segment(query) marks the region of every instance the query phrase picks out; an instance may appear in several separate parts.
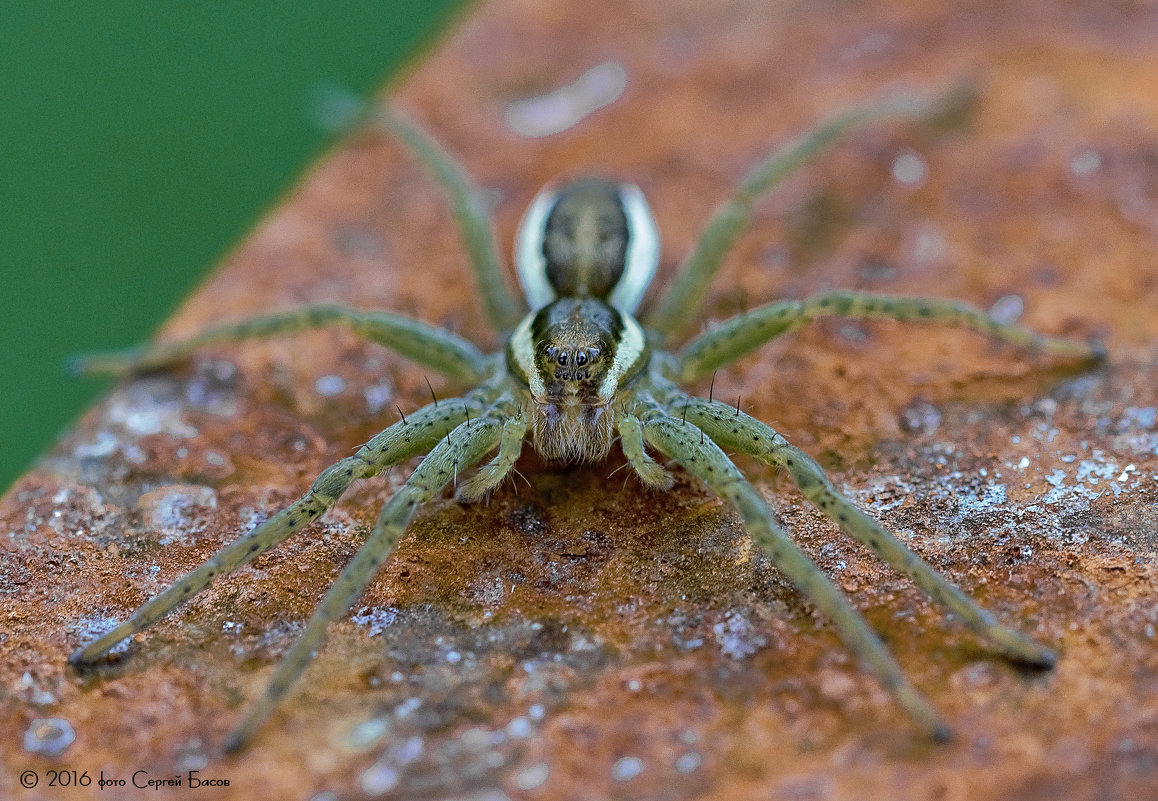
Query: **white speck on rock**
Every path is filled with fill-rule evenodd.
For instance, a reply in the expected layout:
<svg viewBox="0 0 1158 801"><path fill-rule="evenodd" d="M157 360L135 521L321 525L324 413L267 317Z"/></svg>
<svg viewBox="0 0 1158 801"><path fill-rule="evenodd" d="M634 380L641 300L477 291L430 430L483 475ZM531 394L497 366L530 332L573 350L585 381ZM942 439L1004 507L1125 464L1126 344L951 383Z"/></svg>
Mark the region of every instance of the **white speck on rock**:
<svg viewBox="0 0 1158 801"><path fill-rule="evenodd" d="M324 397L334 397L339 395L345 390L346 384L345 380L341 376L335 375L324 375L315 380L314 388L317 393Z"/></svg>
<svg viewBox="0 0 1158 801"><path fill-rule="evenodd" d="M752 654L767 644L766 638L758 633L754 632L747 618L741 611L731 610L726 615L725 620L713 625L713 633L723 653L735 659L741 659Z"/></svg>
<svg viewBox="0 0 1158 801"><path fill-rule="evenodd" d="M197 520L198 509L217 509L217 493L210 487L195 485L170 485L144 494L138 501L138 506L144 513L150 525L161 532L160 545L168 545L177 542L188 543L190 537L204 530L205 524Z"/></svg>
<svg viewBox="0 0 1158 801"><path fill-rule="evenodd" d="M892 165L892 174L894 179L900 183L909 186L917 186L923 182L927 173L927 168L925 162L920 155L912 151L906 151L897 156Z"/></svg>
<svg viewBox="0 0 1158 801"><path fill-rule="evenodd" d="M359 626L366 626L368 636L375 636L381 633L395 621L397 614L397 609L390 607L385 608L377 607L364 607L356 614L351 617L351 621Z"/></svg>
<svg viewBox="0 0 1158 801"><path fill-rule="evenodd" d="M532 790L542 785L549 778L549 765L545 762L540 762L524 769L515 775L515 784L522 790Z"/></svg>
<svg viewBox="0 0 1158 801"><path fill-rule="evenodd" d="M56 697L50 692L41 688L29 671L25 671L16 686L16 694L34 706L46 706L56 703Z"/></svg>
<svg viewBox="0 0 1158 801"><path fill-rule="evenodd" d="M29 752L51 757L59 756L75 739L75 731L69 722L62 718L40 718L32 720L24 734L23 743L24 749Z"/></svg>
<svg viewBox="0 0 1158 801"><path fill-rule="evenodd" d="M397 706L394 711L395 716L401 719L407 717L420 707L422 703L422 698L410 698ZM421 745L421 739L418 744Z"/></svg>
<svg viewBox="0 0 1158 801"><path fill-rule="evenodd" d="M526 716L517 716L508 722L505 730L508 736L514 739L524 739L531 736L534 732L534 727Z"/></svg>
<svg viewBox="0 0 1158 801"><path fill-rule="evenodd" d="M399 779L398 771L382 758L364 771L361 777L361 786L364 792L373 796L383 795L391 791L397 786Z"/></svg>
<svg viewBox="0 0 1158 801"><path fill-rule="evenodd" d="M1022 315L1024 311L1024 302L1021 297L1015 294L1009 294L1001 297L990 307L989 314L992 319L1004 324L1014 324Z"/></svg>
<svg viewBox="0 0 1158 801"><path fill-rule="evenodd" d="M682 774L688 774L697 770L702 763L702 756L698 753L693 751L685 753L678 757L675 763L676 771Z"/></svg>
<svg viewBox="0 0 1158 801"><path fill-rule="evenodd" d="M612 767L611 774L614 780L623 782L628 781L638 776L643 773L646 767L642 759L632 756L623 757L616 761Z"/></svg>
<svg viewBox="0 0 1158 801"><path fill-rule="evenodd" d="M1072 156L1070 163L1070 169L1073 175L1080 178L1085 178L1094 174L1101 167L1101 157L1095 150L1086 149Z"/></svg>
<svg viewBox="0 0 1158 801"><path fill-rule="evenodd" d="M386 408L394 397L394 389L392 385L384 380L366 387L363 391L363 396L366 402L368 412L372 414L376 414Z"/></svg>
<svg viewBox="0 0 1158 801"><path fill-rule="evenodd" d="M170 393L172 388L159 380L135 382L114 393L109 402L106 419L110 424L122 426L128 434L139 437L155 434L167 434L174 437L189 439L197 436L197 429L185 423L182 417L182 401Z"/></svg>
<svg viewBox="0 0 1158 801"><path fill-rule="evenodd" d="M588 70L573 83L538 97L513 102L508 105L505 116L508 127L517 134L530 138L541 138L567 130L593 112L614 102L623 92L627 84L627 73L623 66L615 61L606 61Z"/></svg>
<svg viewBox="0 0 1158 801"><path fill-rule="evenodd" d="M116 437L112 432L105 430L100 430L91 442L79 444L74 449L73 453L78 460L91 459L103 459L116 451L118 443Z"/></svg>

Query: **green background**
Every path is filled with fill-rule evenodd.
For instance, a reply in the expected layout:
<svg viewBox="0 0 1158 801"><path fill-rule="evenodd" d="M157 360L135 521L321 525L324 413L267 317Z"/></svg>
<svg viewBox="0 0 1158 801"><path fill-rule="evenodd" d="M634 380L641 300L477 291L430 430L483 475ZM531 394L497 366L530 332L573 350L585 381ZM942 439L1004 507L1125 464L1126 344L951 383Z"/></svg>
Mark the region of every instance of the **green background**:
<svg viewBox="0 0 1158 801"><path fill-rule="evenodd" d="M454 18L462 0L333 1L323 4L257 2L213 3L120 0L100 3L0 2L0 267L0 323L3 327L0 381L0 491L6 488L107 383L67 378L62 365L70 353L143 341L326 144L327 134L311 122L310 105L320 86L334 83L361 95L374 89Z"/></svg>

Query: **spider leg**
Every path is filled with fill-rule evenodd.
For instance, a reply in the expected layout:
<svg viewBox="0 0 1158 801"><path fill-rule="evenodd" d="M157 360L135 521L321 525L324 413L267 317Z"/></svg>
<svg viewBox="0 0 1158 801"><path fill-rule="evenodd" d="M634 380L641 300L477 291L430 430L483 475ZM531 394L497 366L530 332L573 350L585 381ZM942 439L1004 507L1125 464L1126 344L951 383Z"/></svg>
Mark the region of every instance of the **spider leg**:
<svg viewBox="0 0 1158 801"><path fill-rule="evenodd" d="M960 619L969 628L996 647L1007 657L1022 663L1049 668L1057 661L1054 652L1016 631L999 623L993 614L981 608L891 533L835 489L820 466L810 457L766 424L729 406L696 398L688 398L688 420L704 430L721 446L749 454L771 465L785 469L806 497L851 536L905 576Z"/></svg>
<svg viewBox="0 0 1158 801"><path fill-rule="evenodd" d="M677 416L654 407L641 415L645 440L702 480L719 496L733 503L739 511L752 538L805 597L835 624L844 643L867 664L905 712L936 740L942 741L951 738L951 730L931 705L909 682L879 637L831 580L792 541L775 520L766 502L710 437L701 437L701 431L689 418L686 424Z"/></svg>
<svg viewBox="0 0 1158 801"><path fill-rule="evenodd" d="M673 477L645 451L643 430L639 420L634 414L624 413L617 416L617 428L620 435L622 450L630 465L646 486L659 490L669 490L674 482Z"/></svg>
<svg viewBox="0 0 1158 801"><path fill-rule="evenodd" d="M247 743L303 671L315 652L324 642L328 625L343 616L387 558L417 509L446 486L457 469L470 467L498 444L504 432L504 425L496 413L461 424L443 438L419 465L404 486L386 503L371 534L360 549L342 571L323 599L301 635L277 666L264 691L249 707L237 727L226 737L225 746L226 751L236 751Z"/></svg>
<svg viewBox="0 0 1158 801"><path fill-rule="evenodd" d="M485 375L487 360L483 353L470 342L444 329L407 317L386 312L370 312L332 305L313 305L289 311L216 326L180 342L144 345L124 350L77 356L70 361L70 367L75 373L123 376L159 368L187 357L199 349L211 344L226 343L252 338L274 337L331 325L342 325L365 338L378 343L423 366L428 367L451 379L464 384L478 383Z"/></svg>
<svg viewBox="0 0 1158 801"><path fill-rule="evenodd" d="M886 318L901 321L918 321L960 326L1031 351L1061 358L1088 360L1101 358L1105 353L1099 345L1045 336L1021 327L999 322L980 309L960 301L933 298L903 297L836 289L801 301L785 301L768 304L723 322L691 340L678 354L678 381L685 382L699 378L753 350L771 339L824 315L835 315L853 318Z"/></svg>
<svg viewBox="0 0 1158 801"><path fill-rule="evenodd" d="M68 661L75 666L93 663L124 639L147 628L182 603L199 593L217 577L231 572L310 524L335 502L354 480L374 475L383 469L433 447L463 421L469 411L479 412L485 407L477 396L439 401L411 414L405 421L394 424L372 438L353 455L324 470L301 498L221 549L208 560L174 582L135 611L128 620L73 653Z"/></svg>
<svg viewBox="0 0 1158 801"><path fill-rule="evenodd" d="M957 89L935 99L906 95L889 96L875 103L838 112L816 127L768 155L747 173L735 193L716 210L692 252L679 267L667 292L646 321L648 327L665 337L672 335L695 316L710 283L722 261L751 219L754 204L787 175L852 131L881 119L911 117L928 120L944 116L961 108L970 98Z"/></svg>
<svg viewBox="0 0 1158 801"><path fill-rule="evenodd" d="M484 307L491 322L501 333L512 330L526 312L525 304L510 292L503 276L502 262L496 246L490 221L478 188L472 183L464 169L433 139L417 125L391 107L379 106L371 116L374 123L386 129L409 147L447 193L462 233L464 244L473 267Z"/></svg>
<svg viewBox="0 0 1158 801"><path fill-rule="evenodd" d="M493 459L477 471L475 475L457 488L456 499L461 503L474 503L490 493L510 474L521 453L527 426L523 413L518 413L504 421L498 452Z"/></svg>

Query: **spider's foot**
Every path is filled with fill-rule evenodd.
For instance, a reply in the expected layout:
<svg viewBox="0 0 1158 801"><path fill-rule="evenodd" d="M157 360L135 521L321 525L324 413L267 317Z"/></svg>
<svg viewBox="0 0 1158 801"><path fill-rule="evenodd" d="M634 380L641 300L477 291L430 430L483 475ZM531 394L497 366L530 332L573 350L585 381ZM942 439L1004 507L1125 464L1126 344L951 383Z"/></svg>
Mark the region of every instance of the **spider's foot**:
<svg viewBox="0 0 1158 801"><path fill-rule="evenodd" d="M239 726L227 734L222 746L224 753L231 755L239 752L248 744L251 734Z"/></svg>
<svg viewBox="0 0 1158 801"><path fill-rule="evenodd" d="M1046 670L1052 669L1057 664L1057 654L1051 649L1013 630L1002 628L991 633L992 640L1000 649L1004 656L1012 661L1024 666Z"/></svg>
<svg viewBox="0 0 1158 801"><path fill-rule="evenodd" d="M1108 356L1105 344L1099 339L1092 338L1084 342L1067 343L1072 346L1071 352L1063 355L1075 359L1083 364L1098 364L1104 362Z"/></svg>
<svg viewBox="0 0 1158 801"><path fill-rule="evenodd" d="M92 666L104 658L123 641L132 635L133 631L123 624L115 629L77 649L69 656L68 662L74 669L81 669Z"/></svg>
<svg viewBox="0 0 1158 801"><path fill-rule="evenodd" d="M1088 343L1090 350L1090 357L1091 361L1100 363L1106 360L1108 356L1107 350L1105 345L1101 340L1093 339Z"/></svg>
<svg viewBox="0 0 1158 801"><path fill-rule="evenodd" d="M467 481L459 485L455 493L455 498L458 503L465 504L472 504L488 498L506 477L506 473L496 476L484 467Z"/></svg>
<svg viewBox="0 0 1158 801"><path fill-rule="evenodd" d="M124 350L72 355L65 362L66 371L73 376L108 376L118 378L126 377L140 371L139 358L140 348L132 348Z"/></svg>
<svg viewBox="0 0 1158 801"><path fill-rule="evenodd" d="M930 732L931 739L937 743L946 743L951 742L954 738L954 732L947 724L941 723Z"/></svg>
<svg viewBox="0 0 1158 801"><path fill-rule="evenodd" d="M921 727L934 742L945 743L953 740L954 732L950 725L944 721L928 700L914 688L907 684L892 688L893 696L902 709Z"/></svg>
<svg viewBox="0 0 1158 801"><path fill-rule="evenodd" d="M1092 338L1086 341L1081 341L1040 337L1031 348L1048 356L1068 360L1072 360L1081 364L1095 364L1105 361L1107 357L1107 349L1102 341Z"/></svg>
<svg viewBox="0 0 1158 801"><path fill-rule="evenodd" d="M670 473L658 463L650 459L632 461L632 467L644 484L653 489L661 491L669 491L674 484L674 479Z"/></svg>
<svg viewBox="0 0 1158 801"><path fill-rule="evenodd" d="M76 671L81 674L85 674L94 670L103 662L108 663L115 663L116 659L109 659L109 649L100 649L90 653L88 648L79 648L68 657L68 664Z"/></svg>
<svg viewBox="0 0 1158 801"><path fill-rule="evenodd" d="M223 751L228 754L235 754L248 746L271 715L278 700L284 692L285 685L280 684L276 675L271 684L262 695L255 699L245 711L241 720L227 735L223 743Z"/></svg>
<svg viewBox="0 0 1158 801"><path fill-rule="evenodd" d="M84 648L79 648L72 653L68 659L68 664L75 669L80 669L89 666L92 661L86 657Z"/></svg>

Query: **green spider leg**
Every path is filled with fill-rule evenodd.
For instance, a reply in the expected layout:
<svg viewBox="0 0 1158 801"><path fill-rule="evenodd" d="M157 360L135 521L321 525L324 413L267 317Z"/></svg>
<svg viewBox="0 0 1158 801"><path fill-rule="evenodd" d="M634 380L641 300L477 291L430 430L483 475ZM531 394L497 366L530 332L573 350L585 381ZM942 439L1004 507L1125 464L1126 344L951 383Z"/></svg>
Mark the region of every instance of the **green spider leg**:
<svg viewBox="0 0 1158 801"><path fill-rule="evenodd" d="M621 449L636 475L649 487L663 491L670 489L674 483L673 477L646 452L642 425L638 417L628 412L622 412L617 416L616 425L620 437Z"/></svg>
<svg viewBox="0 0 1158 801"><path fill-rule="evenodd" d="M68 660L75 666L94 663L124 639L147 628L181 604L203 590L217 577L228 574L312 523L334 504L355 479L370 477L386 468L432 448L472 414L477 418L486 407L486 393L479 392L463 398L442 400L427 406L374 436L353 455L331 466L320 474L306 493L295 502L221 549L208 560L174 582L135 611L127 621L75 651Z"/></svg>
<svg viewBox="0 0 1158 801"><path fill-rule="evenodd" d="M997 648L1004 656L1018 662L1038 667L1051 667L1057 659L1052 651L1018 632L999 623L991 613L981 608L878 522L855 506L851 501L835 489L821 467L811 458L766 424L724 403L674 393L668 405L678 407L689 423L695 425L722 447L742 452L788 472L806 498L840 526L845 532L899 572L908 577L920 588L958 618L970 629Z"/></svg>
<svg viewBox="0 0 1158 801"><path fill-rule="evenodd" d="M473 503L489 495L511 472L521 453L527 427L526 419L522 412L518 412L504 421L497 454L493 459L481 468L467 481L458 487L455 498L461 503Z"/></svg>
<svg viewBox="0 0 1158 801"><path fill-rule="evenodd" d="M403 316L386 312L367 312L334 305L313 305L233 323L218 325L177 343L148 344L124 350L98 353L74 357L69 366L78 374L125 376L159 368L188 357L198 350L212 344L229 343L251 338L268 338L333 325L341 325L455 381L465 384L477 384L488 372L488 358L472 343L446 330Z"/></svg>
<svg viewBox="0 0 1158 801"><path fill-rule="evenodd" d="M400 490L386 503L371 534L328 591L298 639L279 663L261 696L252 702L237 727L227 736L224 747L227 752L234 752L245 746L304 670L314 653L324 642L328 625L343 616L350 606L361 594L406 528L418 507L438 493L462 471L471 467L499 443L504 431L504 419L513 412L509 400L502 399L481 417L463 422L438 442Z"/></svg>
<svg viewBox="0 0 1158 801"><path fill-rule="evenodd" d="M716 495L731 502L740 512L749 535L806 598L833 622L844 642L854 654L867 663L885 688L908 715L935 740L943 741L951 738L951 730L928 701L912 686L877 634L831 580L789 537L774 518L766 502L715 442L691 421L665 410L657 403L643 400L634 411L642 422L645 441L705 482Z"/></svg>
<svg viewBox="0 0 1158 801"><path fill-rule="evenodd" d="M446 150L419 127L391 107L376 105L368 118L398 138L414 152L420 161L447 193L475 274L482 302L488 317L497 330L504 333L513 329L527 312L525 301L511 293L504 279L502 263L495 241L490 220L478 189L469 178L466 172Z"/></svg>
<svg viewBox="0 0 1158 801"><path fill-rule="evenodd" d="M692 252L680 265L668 290L646 320L647 327L664 338L672 336L694 319L711 282L721 263L751 219L755 203L790 173L852 131L879 120L893 118L914 118L930 122L955 116L967 107L974 95L969 87L961 86L933 99L912 95L891 96L870 104L838 112L819 125L766 157L749 171L734 194L716 210Z"/></svg>
<svg viewBox="0 0 1158 801"><path fill-rule="evenodd" d="M1045 336L1019 326L998 322L980 309L960 301L931 298L901 297L846 290L835 290L800 301L784 301L768 304L720 323L693 339L678 353L675 379L682 383L696 380L735 360L770 340L824 315L835 315L858 319L873 318L926 322L953 325L979 332L1030 351L1066 359L1087 360L1102 358L1105 352L1099 345Z"/></svg>

